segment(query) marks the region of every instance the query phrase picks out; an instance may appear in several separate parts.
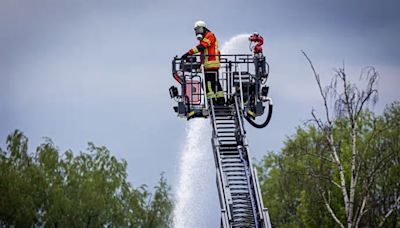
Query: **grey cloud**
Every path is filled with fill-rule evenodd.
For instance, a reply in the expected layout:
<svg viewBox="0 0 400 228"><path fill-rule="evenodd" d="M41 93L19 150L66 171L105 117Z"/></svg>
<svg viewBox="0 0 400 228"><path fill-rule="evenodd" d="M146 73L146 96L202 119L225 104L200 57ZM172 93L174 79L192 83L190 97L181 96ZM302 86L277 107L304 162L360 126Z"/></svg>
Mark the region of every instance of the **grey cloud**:
<svg viewBox="0 0 400 228"><path fill-rule="evenodd" d="M265 36L265 53L271 64L270 92L275 104L275 111L270 127L261 131L249 128L249 139L253 156L259 158L268 150L279 150L285 137L293 132L295 126L306 120L312 107L318 107L318 101L311 99L315 88L309 67L299 52L301 48L309 52L324 80L328 81L333 69L345 61L348 68L358 73L361 66L375 65L382 75L380 86L381 91L380 110L384 104L400 98L397 88L399 70L399 17L396 11L399 4L393 1L236 1L215 1L207 0L203 3L214 7L201 13L193 12L198 1L80 1L53 1L49 0L27 1L0 1L0 136L3 144L6 135L16 128L20 128L28 135L33 146L37 146L45 135L51 137L61 149L71 148L78 151L85 147L87 140L107 146L121 158L128 160L130 179L135 183L145 183L151 185L156 182L161 171L166 171L169 179L175 178L178 152L184 139L185 120L176 118L172 110L173 101L169 99L167 89L174 82L171 76L171 58L176 54L182 54L196 43L192 28L193 22L198 19L205 19L218 36L221 44L234 35L258 31Z"/></svg>

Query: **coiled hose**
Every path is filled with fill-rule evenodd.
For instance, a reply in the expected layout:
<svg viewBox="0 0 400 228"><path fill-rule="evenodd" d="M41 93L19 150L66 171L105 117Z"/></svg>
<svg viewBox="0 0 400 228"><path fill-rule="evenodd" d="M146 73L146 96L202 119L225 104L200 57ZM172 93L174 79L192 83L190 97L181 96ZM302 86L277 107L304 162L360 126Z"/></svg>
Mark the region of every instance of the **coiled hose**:
<svg viewBox="0 0 400 228"><path fill-rule="evenodd" d="M272 101L270 101L268 109L269 109L268 114L266 119L263 124L258 124L252 120L252 119L247 116L245 116L245 118L253 127L261 129L262 128L266 127L269 123L271 119L272 115L273 109Z"/></svg>

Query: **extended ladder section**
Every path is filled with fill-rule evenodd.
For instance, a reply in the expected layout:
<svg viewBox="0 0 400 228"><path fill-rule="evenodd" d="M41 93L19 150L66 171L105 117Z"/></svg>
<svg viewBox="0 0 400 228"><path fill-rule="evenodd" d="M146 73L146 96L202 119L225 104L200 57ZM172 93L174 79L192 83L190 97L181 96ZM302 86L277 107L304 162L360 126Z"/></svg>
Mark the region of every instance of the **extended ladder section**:
<svg viewBox="0 0 400 228"><path fill-rule="evenodd" d="M271 227L268 210L264 208L259 187L256 170L252 166L249 153L249 149L246 140L241 116L238 107L238 103L235 98L235 103L228 106L221 106L213 105L211 100L210 107L211 111L210 115L213 128L212 141L217 172L217 178L216 178L219 194L221 209L221 227L225 228L246 227L250 227L267 228Z"/></svg>

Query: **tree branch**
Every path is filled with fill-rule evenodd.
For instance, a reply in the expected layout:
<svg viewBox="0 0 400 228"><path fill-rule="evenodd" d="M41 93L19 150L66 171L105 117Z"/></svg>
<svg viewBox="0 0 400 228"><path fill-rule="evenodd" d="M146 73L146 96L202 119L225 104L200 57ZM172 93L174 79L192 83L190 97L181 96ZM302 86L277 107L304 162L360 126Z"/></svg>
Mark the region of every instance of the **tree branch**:
<svg viewBox="0 0 400 228"><path fill-rule="evenodd" d="M344 226L337 217L332 209L329 204L328 200L326 198L324 193L322 192L321 194L324 201L324 203L329 213L337 224L342 228L344 228Z"/></svg>
<svg viewBox="0 0 400 228"><path fill-rule="evenodd" d="M387 219L391 214L394 210L395 209L398 207L400 200L400 195L399 195L396 200L394 204L392 205L390 209L386 214L384 217L383 221L381 221L381 224L380 222L379 227L380 227L384 224Z"/></svg>
<svg viewBox="0 0 400 228"><path fill-rule="evenodd" d="M327 103L327 99L326 94L324 94L321 83L319 74L316 71L311 60L303 50L301 50L302 53L305 57L309 63L314 75L317 82L317 84L319 88L320 93L324 101L324 104L327 121L328 121L330 127L332 124L329 115L329 109Z"/></svg>
<svg viewBox="0 0 400 228"><path fill-rule="evenodd" d="M337 166L339 174L340 180L340 186L345 206L346 216L349 219L349 198L346 187L345 171L344 170L343 165L340 160L335 146L333 134L333 125L329 114L329 110L326 93L324 94L321 83L319 74L316 71L310 59L304 51L301 51L309 63L312 70L318 86L319 90L324 102L325 113L327 122L327 127L326 138L328 142L331 149L332 156ZM340 77L346 81L344 71L343 74L336 74ZM319 128L324 131L325 129L322 124L319 124ZM315 120L318 121L318 119L312 111L312 114ZM328 211L333 209L328 206ZM340 223L342 226L344 225ZM347 85L344 86L347 87ZM329 204L326 205L329 206Z"/></svg>
<svg viewBox="0 0 400 228"><path fill-rule="evenodd" d="M366 195L363 199L362 204L360 210L357 210L358 214L355 216L356 222L354 227L358 227L362 217L367 211L366 209L364 212L364 210L366 203L367 198Z"/></svg>

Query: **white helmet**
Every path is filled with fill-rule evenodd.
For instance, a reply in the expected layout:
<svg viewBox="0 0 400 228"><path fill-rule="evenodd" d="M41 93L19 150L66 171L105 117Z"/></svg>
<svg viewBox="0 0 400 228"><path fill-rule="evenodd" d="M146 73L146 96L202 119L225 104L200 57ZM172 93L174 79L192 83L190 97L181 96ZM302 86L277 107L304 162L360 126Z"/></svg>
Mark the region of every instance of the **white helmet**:
<svg viewBox="0 0 400 228"><path fill-rule="evenodd" d="M207 28L205 27L207 27L205 22L201 20L197 21L196 21L194 25L194 29L201 27Z"/></svg>
<svg viewBox="0 0 400 228"><path fill-rule="evenodd" d="M206 31L206 23L204 21L198 20L200 21L196 21L194 25L195 34L197 39L199 40L203 39L205 31Z"/></svg>

